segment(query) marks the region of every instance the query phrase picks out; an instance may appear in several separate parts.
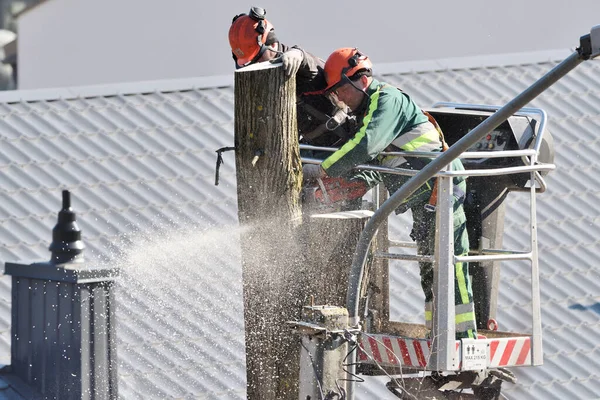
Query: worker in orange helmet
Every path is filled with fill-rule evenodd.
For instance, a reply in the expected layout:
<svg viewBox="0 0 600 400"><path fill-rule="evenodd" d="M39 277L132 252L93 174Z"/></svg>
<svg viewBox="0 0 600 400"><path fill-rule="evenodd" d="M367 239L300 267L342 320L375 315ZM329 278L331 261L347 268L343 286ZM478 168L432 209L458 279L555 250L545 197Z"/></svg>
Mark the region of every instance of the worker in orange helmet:
<svg viewBox="0 0 600 400"><path fill-rule="evenodd" d="M249 14L239 14L234 17L229 32L229 40L233 57L236 63L236 67L240 68L257 62L268 61L288 52L283 59L285 69L288 76L293 75L298 72L301 64L305 57L303 51L298 48L284 49L280 46L276 37L273 25L265 18L267 11L259 7L252 7ZM313 70L306 68L310 75L316 75L316 68Z"/></svg>
<svg viewBox="0 0 600 400"><path fill-rule="evenodd" d="M322 178L326 176L343 176L358 165L369 163L386 167L419 170L430 162L433 158L390 156L381 156L382 152L404 151L435 152L442 151L445 144L439 131L408 94L390 85L380 82L372 77L372 63L368 57L355 48L339 48L331 54L325 64L327 90L334 100L345 103L356 116L358 128L352 139L318 165L306 165L303 173L310 178ZM410 236L417 242L418 253L426 255L433 255L435 242L435 203L431 204L435 179L431 179L408 198L395 212L401 213L411 209L413 217L413 228ZM477 333L471 284L467 263L459 262L455 264L455 294L456 338L477 338ZM454 249L456 255L468 255L469 245L466 227L466 218L463 206L466 188L465 177L455 177L453 190L454 214ZM433 306L433 264L421 262L420 266L421 282L426 298L425 311L426 326L431 330ZM400 175L382 174L383 181L391 195L411 177ZM452 170L464 170L461 160L457 159L451 163Z"/></svg>
<svg viewBox="0 0 600 400"><path fill-rule="evenodd" d="M333 147L341 145L351 137L355 128L354 119L348 118L345 107L336 107L325 94L326 83L323 61L297 46L289 47L281 43L276 36L273 24L266 19L266 10L259 7L252 7L249 13L236 15L233 19L229 32L229 40L236 68L241 68L258 62L271 61L280 58L287 76L296 75L296 84L298 127L300 143L318 146ZM321 193L322 188L329 188L338 192L325 193L324 197L328 199L341 199L341 202L350 201L348 208L357 208L360 204L360 199L368 190L371 185L361 180L350 181L336 178L319 182L316 192ZM302 155L322 159L330 153L302 151Z"/></svg>
<svg viewBox="0 0 600 400"><path fill-rule="evenodd" d="M326 86L322 60L297 46L290 47L283 44L277 38L273 24L266 17L266 10L259 7L251 7L250 12L237 15L233 18L229 33L229 41L236 68L241 68L258 62L271 61L281 58L284 70L288 76L296 75L296 89L298 101L298 126L301 143L323 146L333 146L347 140L350 136L350 129L347 124L346 115L336 115L340 110L334 108L322 91Z"/></svg>

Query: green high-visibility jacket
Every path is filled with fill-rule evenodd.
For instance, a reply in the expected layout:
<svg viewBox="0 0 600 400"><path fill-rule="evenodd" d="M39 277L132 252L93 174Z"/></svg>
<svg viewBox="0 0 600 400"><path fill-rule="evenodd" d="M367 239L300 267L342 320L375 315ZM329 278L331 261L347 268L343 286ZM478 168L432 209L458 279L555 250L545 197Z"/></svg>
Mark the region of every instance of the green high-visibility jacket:
<svg viewBox="0 0 600 400"><path fill-rule="evenodd" d="M329 176L345 175L357 165L371 162L385 166L418 169L427 164L432 159L411 157L403 158L398 156L378 157L391 144L403 151L442 151L442 143L435 127L428 123L428 118L407 94L394 87L373 80L365 92L369 97L364 110L360 110L359 129L352 139L320 164ZM435 241L435 213L425 210L424 205L428 203L435 180L431 179L408 198L395 212L404 212L410 207L413 211L413 231L411 235L417 242L420 254L433 254ZM456 338L475 338L477 334L471 284L469 274L468 263L455 263L455 300ZM468 254L469 246L462 196L464 197L466 186L465 177L454 177L454 236L455 254L459 255ZM432 289L433 275L433 264L421 262L421 281L426 299L426 325L431 329L433 293ZM410 177L399 175L381 174L382 178L390 194L398 190ZM461 160L455 159L451 164L453 170L464 170Z"/></svg>
<svg viewBox="0 0 600 400"><path fill-rule="evenodd" d="M359 118L360 128L352 138L337 151L331 154L321 165L329 176L337 177L344 175L351 169L360 164L364 164L374 159L390 145L395 139L419 125L428 121L427 117L409 96L396 88L373 79L366 92L369 99L365 107L364 113Z"/></svg>
<svg viewBox="0 0 600 400"><path fill-rule="evenodd" d="M441 151L442 145L439 134L432 125L428 124L428 118L408 94L392 86L373 79L366 91L369 99L364 104L359 120L359 129L352 139L323 161L321 165L329 176L343 176L358 165L368 163L389 166L389 157L383 158L377 156L391 144L403 151L423 151L430 152ZM383 180L391 195L411 177L407 176L375 173L370 171L354 174L354 178L364 179L371 187ZM412 195L397 209L398 214L418 204L422 204L428 201L434 181L433 179ZM406 164L404 158L396 157L403 160L392 165L403 168L420 169L432 160L428 158L414 158ZM464 169L460 160L456 159L451 164L452 171ZM465 177L455 177L453 181L456 186L464 181ZM430 126L430 129L420 129L425 126Z"/></svg>

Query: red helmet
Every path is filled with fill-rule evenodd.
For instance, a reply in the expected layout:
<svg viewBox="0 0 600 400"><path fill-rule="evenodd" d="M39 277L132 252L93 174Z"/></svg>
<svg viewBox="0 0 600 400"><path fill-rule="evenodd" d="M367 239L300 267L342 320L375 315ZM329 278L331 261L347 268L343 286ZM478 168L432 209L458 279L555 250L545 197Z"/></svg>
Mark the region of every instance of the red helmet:
<svg viewBox="0 0 600 400"><path fill-rule="evenodd" d="M341 84L344 80L351 77L360 70L372 70L372 64L368 57L360 52L357 48L341 48L334 51L328 58L324 68L327 84L326 90L331 90L337 85Z"/></svg>
<svg viewBox="0 0 600 400"><path fill-rule="evenodd" d="M229 31L229 40L232 51L233 57L238 67L242 67L257 61L267 49L266 43L270 32L274 30L273 26L269 21L265 19L266 10L258 7L252 7L249 14L240 14L233 18L232 24Z"/></svg>

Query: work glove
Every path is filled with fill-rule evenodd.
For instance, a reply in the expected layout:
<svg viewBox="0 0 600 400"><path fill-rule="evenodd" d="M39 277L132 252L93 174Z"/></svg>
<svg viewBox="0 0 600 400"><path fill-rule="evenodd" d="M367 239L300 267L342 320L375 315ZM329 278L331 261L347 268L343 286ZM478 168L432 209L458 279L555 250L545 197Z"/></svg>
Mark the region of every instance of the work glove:
<svg viewBox="0 0 600 400"><path fill-rule="evenodd" d="M283 67L287 75L290 76L295 75L299 69L302 62L304 58L304 54L301 50L293 48L283 53L282 58Z"/></svg>
<svg viewBox="0 0 600 400"><path fill-rule="evenodd" d="M312 181L316 181L316 180L325 176L326 176L325 172L322 168L320 164L319 165L313 164L304 164L303 167L303 180L308 182Z"/></svg>

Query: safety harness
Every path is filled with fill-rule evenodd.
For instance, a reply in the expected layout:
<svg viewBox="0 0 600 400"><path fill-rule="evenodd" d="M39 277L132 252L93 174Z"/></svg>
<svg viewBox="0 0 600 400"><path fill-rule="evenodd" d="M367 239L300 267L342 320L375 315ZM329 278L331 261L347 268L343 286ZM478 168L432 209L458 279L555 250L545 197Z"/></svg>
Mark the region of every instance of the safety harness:
<svg viewBox="0 0 600 400"><path fill-rule="evenodd" d="M442 148L442 152L446 151L449 147L446 141L442 130L438 123L435 119L430 113L426 111L421 109L422 113L427 117L429 122L434 126L437 131L439 135L439 140L441 144ZM438 191L438 181L436 177L428 203L423 207L428 211L435 212L437 203ZM453 189L454 189L459 198L465 195L455 184ZM401 88L395 87L402 92L404 91ZM425 166L424 162L420 169ZM382 88L388 85L383 84ZM395 146L399 148L401 146Z"/></svg>
<svg viewBox="0 0 600 400"><path fill-rule="evenodd" d="M442 152L446 151L449 147L445 140L443 132L441 128L433 116L429 112L422 110L423 113L427 116L430 123L435 127L439 134L439 138L442 145ZM434 184L428 203L425 205L425 209L428 211L434 212L436 208L437 203L438 185L438 181L436 177Z"/></svg>
<svg viewBox="0 0 600 400"><path fill-rule="evenodd" d="M331 115L316 108L311 102L311 93L305 93L297 97L297 107L305 112L308 119L315 122L312 127L305 126L302 130L299 123L299 129L302 141L311 144L316 144L315 140L324 138L325 134L328 138L324 143L320 139L321 145L330 146L334 146L351 138L352 136L345 125L349 124L353 119L342 109L335 107L331 110Z"/></svg>
<svg viewBox="0 0 600 400"><path fill-rule="evenodd" d="M430 123L424 123L415 127L411 130L396 138L386 150L389 151L412 151L413 149L419 151L437 151L441 143L442 152L448 149L443 133L439 125L432 115L426 111L421 110L427 117ZM416 157L389 156L383 159L385 166L393 168L406 164L412 169L421 170L427 165L427 161L422 158ZM427 211L435 212L438 194L438 180L435 179L428 202L424 207ZM421 141L430 140L418 146L413 143ZM461 193L456 193L461 197Z"/></svg>

